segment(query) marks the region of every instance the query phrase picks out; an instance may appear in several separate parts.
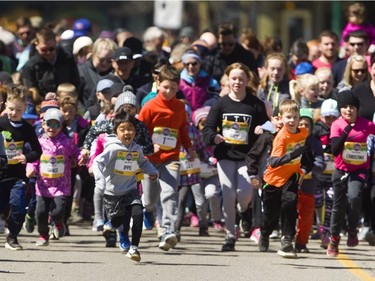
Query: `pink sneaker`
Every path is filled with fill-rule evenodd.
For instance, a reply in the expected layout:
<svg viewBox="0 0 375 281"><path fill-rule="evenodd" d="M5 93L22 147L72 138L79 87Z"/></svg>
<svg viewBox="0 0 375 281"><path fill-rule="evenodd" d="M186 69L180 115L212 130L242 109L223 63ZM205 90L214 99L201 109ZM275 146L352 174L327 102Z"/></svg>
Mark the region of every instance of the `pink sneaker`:
<svg viewBox="0 0 375 281"><path fill-rule="evenodd" d="M359 241L358 239L357 232L349 232L348 235L347 242L347 246L350 247L354 247L358 246Z"/></svg>
<svg viewBox="0 0 375 281"><path fill-rule="evenodd" d="M191 213L190 214L190 226L193 227L199 227L199 220L197 216L195 214Z"/></svg>
<svg viewBox="0 0 375 281"><path fill-rule="evenodd" d="M250 239L252 241L256 243L257 244L259 244L260 234L260 228L255 228L252 232Z"/></svg>
<svg viewBox="0 0 375 281"><path fill-rule="evenodd" d="M213 224L213 228L218 232L224 232L224 229L221 222L217 221L214 221Z"/></svg>
<svg viewBox="0 0 375 281"><path fill-rule="evenodd" d="M339 248L340 236L331 236L330 243L328 245L326 253L328 255L326 256L335 257L339 255Z"/></svg>
<svg viewBox="0 0 375 281"><path fill-rule="evenodd" d="M327 249L328 246L330 241L329 238L329 233L324 234L322 235L320 247L324 249Z"/></svg>

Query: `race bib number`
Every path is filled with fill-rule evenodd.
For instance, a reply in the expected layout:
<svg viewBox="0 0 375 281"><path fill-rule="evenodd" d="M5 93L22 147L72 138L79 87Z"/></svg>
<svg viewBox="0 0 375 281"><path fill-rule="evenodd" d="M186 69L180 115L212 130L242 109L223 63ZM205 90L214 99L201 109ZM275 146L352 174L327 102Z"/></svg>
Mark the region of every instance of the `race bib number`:
<svg viewBox="0 0 375 281"><path fill-rule="evenodd" d="M164 127L155 127L153 132L152 139L154 144L158 144L162 150L172 150L176 147L178 134L178 130Z"/></svg>
<svg viewBox="0 0 375 281"><path fill-rule="evenodd" d="M367 144L365 143L345 142L344 146L344 150L342 156L342 157L345 163L353 165L361 165L367 162Z"/></svg>
<svg viewBox="0 0 375 281"><path fill-rule="evenodd" d="M140 169L138 163L139 154L140 153L136 152L121 151L117 153L117 158L115 163L114 172L116 174L126 176L133 176L140 172Z"/></svg>
<svg viewBox="0 0 375 281"><path fill-rule="evenodd" d="M186 153L184 152L180 152L180 164L181 162L180 171L180 175L182 175L195 174L200 172L200 162L197 156L194 161L188 161L186 158Z"/></svg>
<svg viewBox="0 0 375 281"><path fill-rule="evenodd" d="M222 127L222 133L226 143L241 145L242 144L248 144L248 133L250 126L252 118L250 115L242 114L223 114Z"/></svg>
<svg viewBox="0 0 375 281"><path fill-rule="evenodd" d="M287 145L287 149L286 153L290 153L294 150L297 149L305 144L305 142L304 140L299 142L294 142ZM300 163L301 161L302 155L294 159L288 163L286 164L289 165L295 165Z"/></svg>
<svg viewBox="0 0 375 281"><path fill-rule="evenodd" d="M332 175L334 170L334 157L333 155L328 153L324 153L324 161L326 165L326 167L324 171L323 170L323 174L327 174Z"/></svg>
<svg viewBox="0 0 375 281"><path fill-rule="evenodd" d="M54 179L60 178L64 176L64 172L65 166L64 157L65 156L61 155L54 156L42 154L40 160L40 173L42 177Z"/></svg>
<svg viewBox="0 0 375 281"><path fill-rule="evenodd" d="M16 160L13 160L14 157L18 155L22 154L24 142L23 141L15 142L9 142L5 141L4 143L6 155L8 160L8 165L12 165L20 163Z"/></svg>

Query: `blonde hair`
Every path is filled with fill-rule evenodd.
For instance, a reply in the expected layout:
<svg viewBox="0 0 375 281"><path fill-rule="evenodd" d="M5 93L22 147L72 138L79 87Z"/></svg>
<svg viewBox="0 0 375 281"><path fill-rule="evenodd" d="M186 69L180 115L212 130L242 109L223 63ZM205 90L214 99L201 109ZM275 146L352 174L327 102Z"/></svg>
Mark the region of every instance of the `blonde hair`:
<svg viewBox="0 0 375 281"><path fill-rule="evenodd" d="M318 68L315 72L314 75L316 76L320 75L324 75L329 76L332 83L334 82L333 75L331 68L325 67L320 67L322 68Z"/></svg>
<svg viewBox="0 0 375 281"><path fill-rule="evenodd" d="M294 100L299 104L300 104L301 98L301 93L306 89L308 89L315 85L318 86L319 84L319 80L315 75L307 73L307 74L298 75L295 80L291 80L289 83L289 91L293 100Z"/></svg>
<svg viewBox="0 0 375 281"><path fill-rule="evenodd" d="M58 85L57 90L56 92L58 97L64 92L65 93L67 93L73 97L77 97L78 95L76 87L73 84L69 83L63 83Z"/></svg>
<svg viewBox="0 0 375 281"><path fill-rule="evenodd" d="M365 20L366 14L366 10L365 6L361 3L360 3L357 2L352 4L348 7L347 14L348 17L352 15L356 17L358 19L363 22Z"/></svg>
<svg viewBox="0 0 375 281"><path fill-rule="evenodd" d="M27 102L28 90L23 86L17 86L15 87L8 87L7 90L7 101L13 102L15 101L19 101L26 104Z"/></svg>
<svg viewBox="0 0 375 281"><path fill-rule="evenodd" d="M286 57L283 53L277 52L276 52L268 55L265 60L265 65L263 66L267 69L268 67L269 61L273 59L277 59L281 61L284 67L285 71L284 75L284 79L288 77L287 61ZM260 82L260 86L263 90L264 89L267 87L267 83L269 78L267 71L266 70L266 74L261 78Z"/></svg>
<svg viewBox="0 0 375 281"><path fill-rule="evenodd" d="M347 62L343 76L343 80L346 86L351 87L349 88L353 87L353 78L351 74L352 70L353 63L356 62L360 62L364 63L365 66L364 67L366 70L366 77L363 79L366 80L370 76L368 72L368 66L367 61L365 57L360 55L354 55L350 57L350 58Z"/></svg>
<svg viewBox="0 0 375 281"><path fill-rule="evenodd" d="M118 47L116 43L112 40L107 38L99 38L94 42L93 47L92 55L94 56L98 54L101 50L108 50L114 52Z"/></svg>
<svg viewBox="0 0 375 281"><path fill-rule="evenodd" d="M279 112L281 116L285 113L290 113L288 112L297 113L299 114L299 110L300 110L298 103L294 100L288 99L284 99L286 100L282 100L279 106Z"/></svg>
<svg viewBox="0 0 375 281"><path fill-rule="evenodd" d="M78 106L78 102L77 98L75 98L70 96L67 96L63 97L60 101L59 99L60 108L64 108L65 105L70 105L74 106L77 110Z"/></svg>

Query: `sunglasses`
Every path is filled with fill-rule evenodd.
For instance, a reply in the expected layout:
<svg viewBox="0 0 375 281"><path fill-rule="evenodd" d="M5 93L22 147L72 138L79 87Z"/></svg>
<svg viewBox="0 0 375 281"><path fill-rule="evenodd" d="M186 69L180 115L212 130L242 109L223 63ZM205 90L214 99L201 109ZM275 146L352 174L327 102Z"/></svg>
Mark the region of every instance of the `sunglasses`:
<svg viewBox="0 0 375 281"><path fill-rule="evenodd" d="M55 51L56 49L56 47L51 47L47 48L41 48L40 51L41 53L45 53L50 52L50 53Z"/></svg>
<svg viewBox="0 0 375 281"><path fill-rule="evenodd" d="M354 47L354 46L358 45L356 46L361 47L365 44L363 42L357 43L355 43L349 42L350 45Z"/></svg>
<svg viewBox="0 0 375 281"><path fill-rule="evenodd" d="M188 62L183 64L186 66L190 66L189 65L193 66L193 67L198 65L198 63L196 62Z"/></svg>
<svg viewBox="0 0 375 281"><path fill-rule="evenodd" d="M352 71L356 74L360 73L359 72L363 73L367 73L367 69L365 68L361 69L352 69Z"/></svg>
<svg viewBox="0 0 375 281"><path fill-rule="evenodd" d="M46 121L45 122L46 126L53 129L59 129L61 125L60 123L55 121L56 120L48 120Z"/></svg>
<svg viewBox="0 0 375 281"><path fill-rule="evenodd" d="M230 47L234 46L235 43L231 42L223 42L218 45L225 47L227 46Z"/></svg>

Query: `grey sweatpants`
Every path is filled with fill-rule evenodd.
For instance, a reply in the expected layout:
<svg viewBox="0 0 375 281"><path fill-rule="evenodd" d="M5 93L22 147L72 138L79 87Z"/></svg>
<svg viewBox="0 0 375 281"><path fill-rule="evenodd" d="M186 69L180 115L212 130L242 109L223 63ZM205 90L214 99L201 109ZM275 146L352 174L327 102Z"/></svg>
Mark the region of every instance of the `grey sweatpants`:
<svg viewBox="0 0 375 281"><path fill-rule="evenodd" d="M175 228L177 219L178 191L178 185L180 162L178 161L172 161L161 164L152 163L159 172L159 178L155 181L151 181L147 175L144 175L144 179L142 182L144 206L147 211L153 211L158 201L159 197L161 202L163 214L161 225L166 231L175 232Z"/></svg>
<svg viewBox="0 0 375 281"><path fill-rule="evenodd" d="M228 235L233 236L235 235L235 228L236 206L237 205L241 213L246 211L248 208L252 198L252 187L250 183L250 179L247 173L247 167L245 161L220 160L218 163L218 173L221 186L222 190L223 200L223 210L227 232Z"/></svg>

